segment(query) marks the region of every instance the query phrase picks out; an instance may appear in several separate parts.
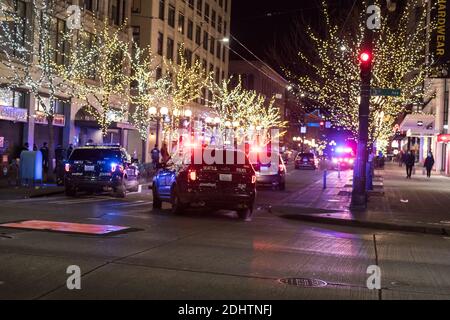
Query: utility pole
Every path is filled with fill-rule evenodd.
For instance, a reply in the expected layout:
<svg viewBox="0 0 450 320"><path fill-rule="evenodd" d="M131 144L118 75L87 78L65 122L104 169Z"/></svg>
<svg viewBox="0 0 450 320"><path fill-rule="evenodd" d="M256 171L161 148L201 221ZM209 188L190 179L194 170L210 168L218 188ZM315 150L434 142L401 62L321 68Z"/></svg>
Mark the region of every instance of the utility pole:
<svg viewBox="0 0 450 320"><path fill-rule="evenodd" d="M361 52L359 55L361 75L360 94L361 98L359 108L359 125L357 155L353 177L353 185L351 206L354 208L366 208L367 204L366 181L366 166L368 159L368 148L369 126L371 87L373 48L373 35L374 31L366 28Z"/></svg>

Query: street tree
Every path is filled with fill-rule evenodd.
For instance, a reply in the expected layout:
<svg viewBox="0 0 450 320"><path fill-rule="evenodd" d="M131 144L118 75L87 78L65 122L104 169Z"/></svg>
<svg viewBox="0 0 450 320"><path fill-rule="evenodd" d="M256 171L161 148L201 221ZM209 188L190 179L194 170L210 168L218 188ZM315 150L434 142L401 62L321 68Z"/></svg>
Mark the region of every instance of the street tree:
<svg viewBox="0 0 450 320"><path fill-rule="evenodd" d="M11 90L21 89L29 92L36 102L36 109L43 114L48 130L49 165L47 179L51 182L54 178L53 172L54 144L54 123L57 103L65 97L66 86L64 82L59 76L57 70L58 65L64 64L64 54L68 49L68 44L62 35L63 31L59 30L56 17L62 12L55 0L49 0L44 3L38 0L32 0L25 2L20 2L12 0L4 0L0 5L0 65L5 69L0 76L0 84Z"/></svg>
<svg viewBox="0 0 450 320"><path fill-rule="evenodd" d="M286 76L295 85L301 101L305 104L328 111L335 126L350 130L356 135L358 128L358 115L360 92L360 62L358 58L362 49L367 17L366 13L367 3L363 3L359 6L354 6L353 10L345 15L346 20L342 21L338 15L332 15L326 1L322 1L322 19L315 24L321 27L316 29L310 24L299 23L286 40L283 51L287 56L278 55L276 59L284 68ZM425 8L417 5L417 1L407 0L402 8L398 6L396 14L388 14L386 7L383 12L383 19L379 30L374 30L373 49L372 88L383 88L400 89L401 93L400 97L372 96L370 103L370 140L385 146L391 134L394 123L407 106L421 103L428 89L424 86L424 80L431 68L426 64L425 54L426 50L427 14ZM289 52L295 53L294 62L289 62ZM385 2L375 1L382 9Z"/></svg>
<svg viewBox="0 0 450 320"><path fill-rule="evenodd" d="M107 19L99 21L94 18L90 26L69 33L68 37L75 39L76 44L68 55L68 64L58 66L58 71L69 87L68 93L74 98L82 103L83 107L97 122L102 132L103 136L107 136L107 131L113 122L118 122L127 118L128 114L129 99L128 99L131 80L129 55L130 45L126 38L125 26L112 26Z"/></svg>

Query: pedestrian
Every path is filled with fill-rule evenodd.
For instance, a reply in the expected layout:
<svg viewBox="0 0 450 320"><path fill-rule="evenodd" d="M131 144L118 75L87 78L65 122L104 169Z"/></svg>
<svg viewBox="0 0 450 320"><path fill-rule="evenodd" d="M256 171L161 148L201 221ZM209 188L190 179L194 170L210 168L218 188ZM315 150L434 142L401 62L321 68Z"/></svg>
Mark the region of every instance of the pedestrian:
<svg viewBox="0 0 450 320"><path fill-rule="evenodd" d="M43 171L46 175L48 173L49 163L49 150L47 146L47 142L44 142L40 150L42 154L42 165Z"/></svg>
<svg viewBox="0 0 450 320"><path fill-rule="evenodd" d="M411 179L412 172L415 162L415 157L411 150L408 150L405 157L405 161L407 177L409 179Z"/></svg>
<svg viewBox="0 0 450 320"><path fill-rule="evenodd" d="M160 159L160 152L158 148L158 145L155 145L151 152L151 155L153 167L155 169L157 169Z"/></svg>
<svg viewBox="0 0 450 320"><path fill-rule="evenodd" d="M430 178L431 176L431 171L434 165L435 161L433 155L431 151L429 151L426 158L424 163L424 167L426 168L427 173L427 177Z"/></svg>
<svg viewBox="0 0 450 320"><path fill-rule="evenodd" d="M33 144L33 151L38 151L38 148L36 144Z"/></svg>
<svg viewBox="0 0 450 320"><path fill-rule="evenodd" d="M166 143L163 143L163 145L161 149L161 152L162 162L165 163L170 159L170 154L169 156L168 148Z"/></svg>
<svg viewBox="0 0 450 320"><path fill-rule="evenodd" d="M69 158L73 150L73 144L69 144L69 146L66 153L66 159L70 159Z"/></svg>

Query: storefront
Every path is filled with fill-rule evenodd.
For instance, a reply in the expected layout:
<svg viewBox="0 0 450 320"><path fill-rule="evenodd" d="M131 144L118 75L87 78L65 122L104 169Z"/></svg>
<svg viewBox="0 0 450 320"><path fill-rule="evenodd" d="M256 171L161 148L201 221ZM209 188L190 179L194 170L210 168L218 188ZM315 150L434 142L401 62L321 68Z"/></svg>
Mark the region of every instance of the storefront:
<svg viewBox="0 0 450 320"><path fill-rule="evenodd" d="M126 148L128 147L128 130L135 130L133 126L128 123L119 121L115 122L112 122L105 136L103 136L101 129L94 116L91 115L85 108L81 108L75 115L75 136L77 140L75 144L79 146L87 145L87 143L102 144L118 144Z"/></svg>
<svg viewBox="0 0 450 320"><path fill-rule="evenodd" d="M18 156L18 150L23 144L24 127L28 120L28 111L25 103L27 95L26 93L18 91L4 91L0 98L0 156L8 156L9 158Z"/></svg>
<svg viewBox="0 0 450 320"><path fill-rule="evenodd" d="M401 147L405 153L408 150L414 151L416 156L416 161L423 162L429 150L435 152L435 143L437 132L435 128L435 116L430 114L415 113L407 115L400 125L400 131L406 132L406 137L401 142Z"/></svg>
<svg viewBox="0 0 450 320"><path fill-rule="evenodd" d="M48 121L43 109L36 103L34 118L34 143L39 149L44 143L49 141ZM63 137L63 131L65 124L65 119L64 112L65 108L70 107L69 103L62 100L57 100L53 108L54 112L53 127L54 133L54 147L62 145ZM45 103L49 103L47 98L43 98Z"/></svg>

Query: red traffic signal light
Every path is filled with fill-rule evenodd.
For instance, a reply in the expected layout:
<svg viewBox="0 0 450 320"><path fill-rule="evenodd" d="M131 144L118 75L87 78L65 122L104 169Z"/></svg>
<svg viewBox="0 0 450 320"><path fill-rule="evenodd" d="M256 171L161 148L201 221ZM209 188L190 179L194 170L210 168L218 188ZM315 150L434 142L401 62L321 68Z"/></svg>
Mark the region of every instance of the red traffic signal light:
<svg viewBox="0 0 450 320"><path fill-rule="evenodd" d="M325 123L326 122L322 121L318 124L320 124L320 129L322 132L325 128Z"/></svg>
<svg viewBox="0 0 450 320"><path fill-rule="evenodd" d="M370 52L365 51L361 53L360 52L359 58L362 63L367 63L371 62L372 57Z"/></svg>

